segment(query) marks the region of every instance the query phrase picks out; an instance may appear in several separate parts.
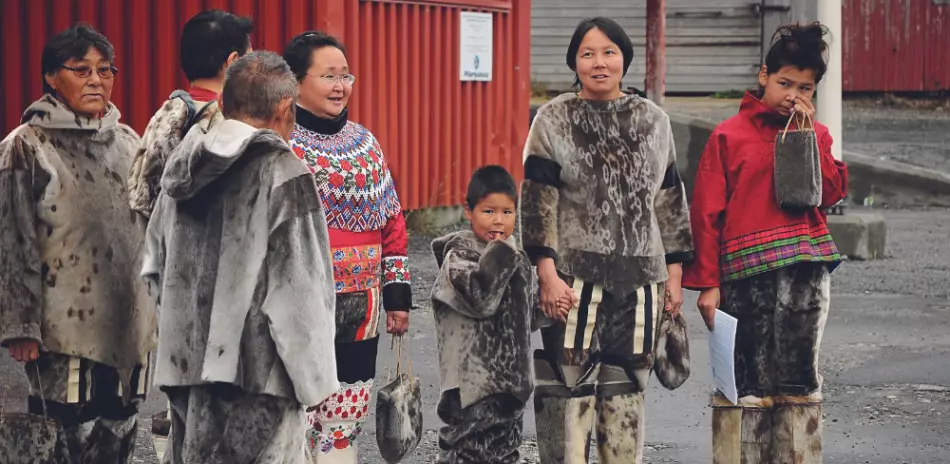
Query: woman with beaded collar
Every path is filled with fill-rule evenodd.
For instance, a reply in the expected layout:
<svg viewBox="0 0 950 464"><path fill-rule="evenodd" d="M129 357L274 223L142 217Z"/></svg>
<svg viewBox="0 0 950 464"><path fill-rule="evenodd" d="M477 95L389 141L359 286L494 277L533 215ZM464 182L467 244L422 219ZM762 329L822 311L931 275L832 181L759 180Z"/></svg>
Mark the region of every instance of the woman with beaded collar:
<svg viewBox="0 0 950 464"><path fill-rule="evenodd" d="M336 353L340 391L310 413L309 445L315 463L357 463L355 441L368 412L376 361L378 338L377 322L381 308L386 311L386 331L399 337L408 330L408 312L411 306L411 290L407 265L407 231L401 207L390 171L378 142L371 132L359 124L348 120L347 104L356 78L350 73L344 46L336 39L316 30L294 36L283 55L300 82L296 124L290 146L312 171L325 208L330 235L336 294Z"/></svg>

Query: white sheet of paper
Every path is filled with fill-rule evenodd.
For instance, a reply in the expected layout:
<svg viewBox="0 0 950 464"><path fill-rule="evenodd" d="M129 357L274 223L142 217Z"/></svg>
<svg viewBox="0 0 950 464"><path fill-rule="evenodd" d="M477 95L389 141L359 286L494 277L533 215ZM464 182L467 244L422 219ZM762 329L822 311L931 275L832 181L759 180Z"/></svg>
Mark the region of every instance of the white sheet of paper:
<svg viewBox="0 0 950 464"><path fill-rule="evenodd" d="M737 319L719 310L716 310L713 331L709 332L709 344L710 362L712 370L712 375L715 387L728 399L734 404L738 404L738 395L735 377L734 355L737 324Z"/></svg>

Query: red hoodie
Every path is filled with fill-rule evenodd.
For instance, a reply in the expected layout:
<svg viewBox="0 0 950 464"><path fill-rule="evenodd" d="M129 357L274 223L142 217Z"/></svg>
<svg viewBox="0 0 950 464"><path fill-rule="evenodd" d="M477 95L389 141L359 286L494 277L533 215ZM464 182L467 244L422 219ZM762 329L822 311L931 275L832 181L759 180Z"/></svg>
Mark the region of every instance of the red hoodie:
<svg viewBox="0 0 950 464"><path fill-rule="evenodd" d="M690 214L696 257L684 270L683 286L692 289L702 289L720 286L720 282L740 279L800 262L826 262L835 268L840 261L840 256L828 230L824 210L844 198L847 191L847 169L845 164L834 159L831 151L832 139L826 126L816 122L822 177L822 199L820 207L802 212L789 212L781 209L776 200L773 173L774 141L788 120L748 92L741 103L739 113L718 125L709 138L698 168Z"/></svg>

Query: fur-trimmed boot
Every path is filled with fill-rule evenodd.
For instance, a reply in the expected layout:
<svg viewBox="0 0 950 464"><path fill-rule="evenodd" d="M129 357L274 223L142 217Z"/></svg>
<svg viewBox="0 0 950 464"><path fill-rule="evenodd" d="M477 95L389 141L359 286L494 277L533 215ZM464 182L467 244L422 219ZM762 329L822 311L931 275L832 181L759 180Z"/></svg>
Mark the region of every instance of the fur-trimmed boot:
<svg viewBox="0 0 950 464"><path fill-rule="evenodd" d="M718 395L712 401L713 413L712 417L713 427L713 464L771 464L772 430L771 400L750 397L742 398L739 405L734 405Z"/></svg>
<svg viewBox="0 0 950 464"><path fill-rule="evenodd" d="M801 397L786 397L776 401L772 423L772 464L822 464L822 410L820 398L813 395Z"/></svg>
<svg viewBox="0 0 950 464"><path fill-rule="evenodd" d="M596 432L598 461L603 464L642 464L643 460L644 432L644 398L642 393L628 393L597 398L596 408L597 412Z"/></svg>
<svg viewBox="0 0 950 464"><path fill-rule="evenodd" d="M590 451L592 430L595 413L595 386L593 382L598 371L595 367L584 372L577 366L560 366L548 359L542 351L538 350L535 354L535 372L537 379L537 384L534 394L534 403L539 455L541 464L587 464ZM570 389L567 385L575 386Z"/></svg>
<svg viewBox="0 0 950 464"><path fill-rule="evenodd" d="M595 410L595 396L571 397L549 395L536 391L534 401L539 455L541 464L586 464L589 456L593 421Z"/></svg>

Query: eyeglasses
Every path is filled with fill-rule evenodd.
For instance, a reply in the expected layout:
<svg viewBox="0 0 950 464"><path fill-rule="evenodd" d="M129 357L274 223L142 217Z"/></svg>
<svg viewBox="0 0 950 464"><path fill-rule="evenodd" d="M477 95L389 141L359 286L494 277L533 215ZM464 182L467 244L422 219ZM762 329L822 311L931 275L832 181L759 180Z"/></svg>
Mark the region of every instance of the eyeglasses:
<svg viewBox="0 0 950 464"><path fill-rule="evenodd" d="M332 85L339 81L340 83L348 85L354 85L356 78L353 74L334 75L328 74L319 76L308 74L313 77L317 77L326 83Z"/></svg>
<svg viewBox="0 0 950 464"><path fill-rule="evenodd" d="M60 65L61 68L71 71L76 77L84 79L91 77L93 70L94 69L88 66L72 67L64 65ZM96 72L100 78L106 80L113 79L118 72L117 68L113 66L109 66L105 67L100 67L96 69Z"/></svg>

